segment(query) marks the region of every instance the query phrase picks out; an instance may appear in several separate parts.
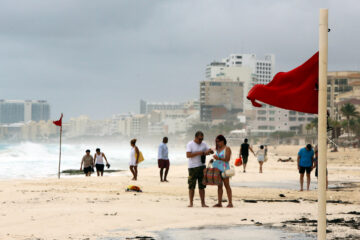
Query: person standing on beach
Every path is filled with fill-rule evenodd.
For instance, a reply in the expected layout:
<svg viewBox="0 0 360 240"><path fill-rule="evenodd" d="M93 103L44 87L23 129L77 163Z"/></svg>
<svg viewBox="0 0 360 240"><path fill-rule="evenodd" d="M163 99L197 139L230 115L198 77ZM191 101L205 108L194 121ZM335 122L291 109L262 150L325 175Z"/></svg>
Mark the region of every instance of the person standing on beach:
<svg viewBox="0 0 360 240"><path fill-rule="evenodd" d="M91 176L91 174L93 170L94 164L94 160L92 156L90 154L90 149L86 150L86 154L83 157L81 163L80 172L83 169L86 177ZM84 169L83 168L84 165Z"/></svg>
<svg viewBox="0 0 360 240"><path fill-rule="evenodd" d="M265 160L266 155L264 146L262 145L261 145L259 150L256 153L257 159L259 163L259 173L263 173L262 168L263 164Z"/></svg>
<svg viewBox="0 0 360 240"><path fill-rule="evenodd" d="M105 159L107 165L109 165L109 164L106 157L104 153L100 151L100 148L97 148L94 157L95 166L97 171L97 176L103 176L104 168L104 160L102 159Z"/></svg>
<svg viewBox="0 0 360 240"><path fill-rule="evenodd" d="M170 165L170 164L168 156L168 146L167 148L168 138L164 136L163 141L159 146L158 151L158 166L160 169L160 181L163 182L168 182L167 177ZM163 171L165 168L165 173L163 178Z"/></svg>
<svg viewBox="0 0 360 240"><path fill-rule="evenodd" d="M314 160L314 152L311 144L307 144L305 148L301 148L299 152L298 151L297 165L300 175L300 191L303 191L304 174L306 170L307 182L307 190L309 190L311 178L310 174L313 168Z"/></svg>
<svg viewBox="0 0 360 240"><path fill-rule="evenodd" d="M246 166L248 161L249 151L249 150L255 155L254 151L253 150L248 143L248 139L245 138L244 141L245 142L241 144L240 151L240 156L238 157L242 157L243 163L243 171L245 174L246 170Z"/></svg>
<svg viewBox="0 0 360 240"><path fill-rule="evenodd" d="M215 140L216 144L216 154L213 156L216 161L213 162L213 167L219 169L222 173L226 170L230 169L229 160L230 162L231 154L231 150L230 148L226 146L227 142L225 137L222 135L218 135ZM226 178L222 178L223 182L221 185L218 185L218 203L213 206L214 207L222 207L222 205L223 185L225 186L228 198L228 203L227 207L230 208L234 207L233 206L232 201L232 191L230 185L229 177L224 177Z"/></svg>
<svg viewBox="0 0 360 240"><path fill-rule="evenodd" d="M314 151L315 150L314 166L316 168L315 173L315 177L318 178L318 148L316 144ZM328 171L326 168L326 188L328 191Z"/></svg>
<svg viewBox="0 0 360 240"><path fill-rule="evenodd" d="M131 147L130 158L129 167L131 172L133 176L132 180L136 181L137 179L138 174L138 170L137 166L139 162L140 151L136 145L136 143L137 139L132 139L130 142Z"/></svg>
<svg viewBox="0 0 360 240"><path fill-rule="evenodd" d="M201 131L197 131L195 135L195 139L189 142L186 147L186 156L188 159L188 170L189 174L188 181L189 195L189 199L190 203L188 207L193 207L193 201L195 192L196 182L198 182L199 193L202 207L209 207L205 203L205 188L206 186L202 183L203 179L203 171L206 167L205 164L206 160L204 156L209 155L214 153L204 141L203 143L204 135Z"/></svg>

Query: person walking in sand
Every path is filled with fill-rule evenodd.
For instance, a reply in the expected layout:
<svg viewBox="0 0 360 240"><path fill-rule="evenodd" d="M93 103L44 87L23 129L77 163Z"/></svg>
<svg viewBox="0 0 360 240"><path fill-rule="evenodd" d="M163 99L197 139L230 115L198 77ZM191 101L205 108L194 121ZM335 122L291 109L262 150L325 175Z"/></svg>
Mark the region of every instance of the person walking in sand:
<svg viewBox="0 0 360 240"><path fill-rule="evenodd" d="M93 170L94 164L94 160L92 156L90 154L90 149L86 150L86 154L83 157L81 162L80 171L82 171L83 169L85 176L89 177L91 174Z"/></svg>
<svg viewBox="0 0 360 240"><path fill-rule="evenodd" d="M310 186L311 176L310 174L313 168L314 160L314 152L311 144L307 144L305 148L301 148L298 153L297 164L300 176L300 191L303 191L304 174L306 170L307 182L307 190L309 190Z"/></svg>
<svg viewBox="0 0 360 240"><path fill-rule="evenodd" d="M254 151L253 150L248 143L248 139L244 139L244 143L241 144L239 157L242 157L243 163L243 171L245 174L246 170L246 166L248 161L249 151L249 150L255 155Z"/></svg>
<svg viewBox="0 0 360 240"><path fill-rule="evenodd" d="M169 171L170 163L168 156L168 146L167 148L168 138L164 136L163 141L159 146L158 149L158 166L160 169L160 181L163 182L168 182L167 177ZM165 172L163 176L163 174L165 168Z"/></svg>
<svg viewBox="0 0 360 240"><path fill-rule="evenodd" d="M314 149L315 151L314 166L316 168L315 173L315 177L318 178L318 149L317 144ZM326 188L328 191L328 171L326 168Z"/></svg>
<svg viewBox="0 0 360 240"><path fill-rule="evenodd" d="M103 176L104 168L104 158L108 167L109 165L108 161L104 153L100 151L100 148L97 148L94 157L94 162L97 172L97 176Z"/></svg>
<svg viewBox="0 0 360 240"><path fill-rule="evenodd" d="M132 139L130 142L131 147L130 158L129 167L131 172L133 176L132 180L136 181L137 179L138 173L138 169L137 164L138 166L139 160L140 152L136 144L137 139Z"/></svg>
<svg viewBox="0 0 360 240"><path fill-rule="evenodd" d="M264 146L262 145L261 145L259 150L256 153L257 158L259 165L259 173L263 173L262 168L263 164L265 160L266 155Z"/></svg>
<svg viewBox="0 0 360 240"><path fill-rule="evenodd" d="M198 182L199 193L202 207L209 207L205 203L205 190L206 186L202 183L203 179L203 170L207 167L205 166L206 160L206 155L214 154L214 152L203 140L205 135L201 131L197 131L195 135L195 139L189 142L186 147L186 156L188 159L188 171L189 175L188 179L189 197L189 201L190 203L188 207L193 207L193 201L195 192L196 182Z"/></svg>
<svg viewBox="0 0 360 240"><path fill-rule="evenodd" d="M227 142L226 138L222 135L218 135L215 140L216 144L216 152L214 156L213 157L216 161L213 162L213 167L219 169L222 173L226 170L230 169L229 160L230 162L231 154L231 150L230 148L226 146ZM226 177L222 179L223 183L220 185L218 185L218 203L213 206L214 207L222 207L222 205L223 185L224 185L227 193L228 199L228 203L227 207L230 208L234 207L233 206L232 201L232 191L230 185L229 177Z"/></svg>

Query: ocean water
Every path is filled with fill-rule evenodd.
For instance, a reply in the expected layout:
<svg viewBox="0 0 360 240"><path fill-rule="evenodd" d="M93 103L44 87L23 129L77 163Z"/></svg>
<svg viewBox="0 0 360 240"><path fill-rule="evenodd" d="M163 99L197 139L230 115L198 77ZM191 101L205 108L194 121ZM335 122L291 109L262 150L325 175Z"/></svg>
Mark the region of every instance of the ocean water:
<svg viewBox="0 0 360 240"><path fill-rule="evenodd" d="M52 177L57 175L59 155L59 144L47 144L28 142L22 142L13 144L0 144L0 179L27 179ZM86 149L90 149L93 155L97 147L100 147L102 152L104 152L108 160L111 165L111 169L128 169L128 165L130 156L130 145L105 144L107 146L101 146L89 144L62 144L61 170L70 169L79 169L81 161ZM146 146L139 148L143 153L145 160L141 166L151 166L157 164L157 149L158 143L153 146ZM185 156L185 148L173 149L169 146L169 157L172 164L184 164L188 162Z"/></svg>

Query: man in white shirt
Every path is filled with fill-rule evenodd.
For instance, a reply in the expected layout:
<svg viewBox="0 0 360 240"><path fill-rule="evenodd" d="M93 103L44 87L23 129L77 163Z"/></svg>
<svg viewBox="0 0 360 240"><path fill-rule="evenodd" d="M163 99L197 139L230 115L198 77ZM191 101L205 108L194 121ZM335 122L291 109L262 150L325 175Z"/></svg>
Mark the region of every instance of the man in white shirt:
<svg viewBox="0 0 360 240"><path fill-rule="evenodd" d="M170 164L168 156L168 146L167 148L168 138L164 136L163 141L159 146L158 151L158 166L160 169L160 178L161 182L168 182L167 177L169 169ZM164 179L163 176L163 172L164 168L165 170Z"/></svg>
<svg viewBox="0 0 360 240"><path fill-rule="evenodd" d="M189 142L186 147L186 153L188 160L188 167L189 175L188 179L189 191L189 199L190 203L188 207L193 207L193 202L196 184L198 182L199 193L202 207L209 207L205 203L205 188L206 186L202 184L203 176L203 171L206 167L205 160L205 156L212 154L215 152L203 141L204 135L201 131L197 131L195 135L195 139Z"/></svg>

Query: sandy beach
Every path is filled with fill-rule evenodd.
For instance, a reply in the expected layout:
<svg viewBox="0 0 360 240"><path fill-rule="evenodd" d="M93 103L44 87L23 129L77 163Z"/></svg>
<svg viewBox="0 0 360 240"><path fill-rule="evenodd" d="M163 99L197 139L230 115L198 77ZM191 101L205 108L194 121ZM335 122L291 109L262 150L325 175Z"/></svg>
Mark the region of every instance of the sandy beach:
<svg viewBox="0 0 360 240"><path fill-rule="evenodd" d="M197 191L195 197L194 208L188 208L187 165L171 165L168 184L159 182L158 167L140 168L138 182L131 181L130 172L118 173L100 178L93 175L89 178L81 177L54 179L16 180L0 180L0 239L122 239L146 236L162 240L161 233L170 229L191 229L194 239L201 239L196 229L216 226L221 228L230 227L255 226L254 239L256 239L256 229L272 228L290 232L305 233L310 237L315 237L317 205L316 179L312 171L311 191L299 192L299 176L295 162L277 163L278 158L292 157L295 161L300 146L278 146L269 148L269 159L264 165L264 174L259 174L255 157L251 155L246 173L242 173L242 167L236 169L236 174L231 180L234 208L228 209L201 208ZM337 153L328 152L329 185L327 210L328 216L328 239L360 239L360 233L360 164L359 149L340 149ZM210 207L216 203L217 195L217 188L209 185L206 189L206 202ZM125 192L125 188L131 184L142 187L143 193ZM224 191L224 199L228 199ZM219 236L213 239L223 239ZM239 239L235 235L232 239Z"/></svg>

